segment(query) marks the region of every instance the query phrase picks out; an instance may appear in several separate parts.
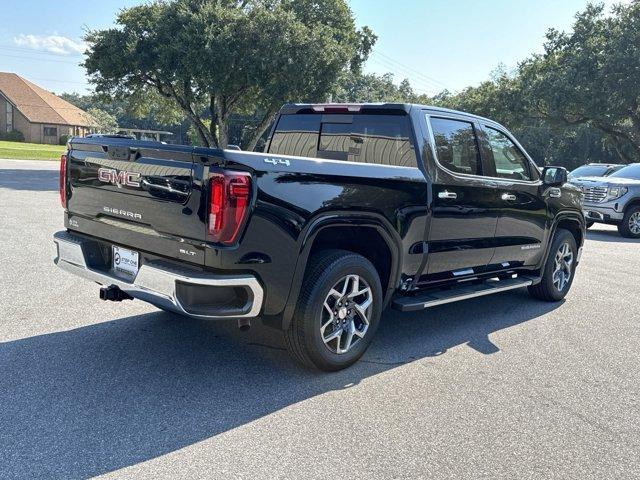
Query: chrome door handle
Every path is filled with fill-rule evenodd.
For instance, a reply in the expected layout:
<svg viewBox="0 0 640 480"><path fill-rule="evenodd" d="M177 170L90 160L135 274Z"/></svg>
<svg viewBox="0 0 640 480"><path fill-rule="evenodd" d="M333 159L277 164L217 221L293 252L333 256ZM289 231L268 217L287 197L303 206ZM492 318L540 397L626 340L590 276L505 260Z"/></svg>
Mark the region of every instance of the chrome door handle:
<svg viewBox="0 0 640 480"><path fill-rule="evenodd" d="M507 193L503 193L501 196L501 199L505 201L514 201L517 199L516 195Z"/></svg>
<svg viewBox="0 0 640 480"><path fill-rule="evenodd" d="M562 196L562 192L560 188L549 188L547 192L549 197L554 198L559 198Z"/></svg>
<svg viewBox="0 0 640 480"><path fill-rule="evenodd" d="M453 192L450 192L446 190L445 190L438 193L438 197L442 199L457 199L457 193Z"/></svg>

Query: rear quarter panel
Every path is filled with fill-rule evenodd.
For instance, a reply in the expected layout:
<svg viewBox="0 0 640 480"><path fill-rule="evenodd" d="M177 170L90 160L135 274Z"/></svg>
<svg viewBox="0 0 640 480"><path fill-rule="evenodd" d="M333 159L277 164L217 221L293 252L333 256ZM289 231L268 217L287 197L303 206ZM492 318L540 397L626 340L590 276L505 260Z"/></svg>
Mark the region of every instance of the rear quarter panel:
<svg viewBox="0 0 640 480"><path fill-rule="evenodd" d="M411 245L423 240L428 204L426 179L418 168L379 165L244 152L224 151L224 159L217 160L230 170L252 170L255 181L255 200L249 223L237 247L222 249L211 244L206 251L205 264L210 267L224 269L246 269L257 274L266 290L265 314L274 315L282 312L291 289L296 267L312 229L319 219L338 222L354 215L383 223L392 234L401 254L398 263L400 272L411 276L418 269L423 255L408 255Z"/></svg>

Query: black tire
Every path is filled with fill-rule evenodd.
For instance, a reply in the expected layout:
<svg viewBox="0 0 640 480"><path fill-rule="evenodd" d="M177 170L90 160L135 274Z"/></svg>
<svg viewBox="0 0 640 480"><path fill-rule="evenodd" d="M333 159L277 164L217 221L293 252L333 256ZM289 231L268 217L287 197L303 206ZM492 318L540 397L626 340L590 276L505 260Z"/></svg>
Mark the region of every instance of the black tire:
<svg viewBox="0 0 640 480"><path fill-rule="evenodd" d="M327 371L337 371L352 365L364 354L377 330L382 310L382 289L379 276L374 266L366 258L352 252L340 250L327 250L316 255L311 259L305 276L291 324L285 334L286 345L291 356L305 367ZM368 310L368 326L363 336L358 338L344 354L329 350L335 346L339 349L341 340L346 348L347 339L341 336L325 344L321 330L322 325L327 323L327 319L337 321L337 327L331 322L327 328L331 328L327 337L334 331L341 331L339 315L334 315L325 309L325 302L330 303L334 297L329 297L331 289L349 275L357 275L360 281L364 280L369 288L371 297L366 293L366 299L371 298L372 303ZM353 307L353 315L348 318L354 318L354 322L360 322L360 327L364 329L364 324ZM336 308L338 300L336 299L331 309ZM348 331L344 329L344 335L348 335ZM343 310L339 314L347 314Z"/></svg>
<svg viewBox="0 0 640 480"><path fill-rule="evenodd" d="M595 223L594 221L587 221L586 224L586 229L590 229Z"/></svg>
<svg viewBox="0 0 640 480"><path fill-rule="evenodd" d="M554 302L562 300L566 295L570 289L575 277L575 273L577 254L577 247L575 238L570 232L564 229L557 229L543 269L542 279L539 284L528 287L529 293L534 297L545 301ZM556 267L556 257L559 253L560 249L567 244L572 256L572 262L569 268L570 274L568 281L560 288L561 284L557 285L554 282L554 271Z"/></svg>
<svg viewBox="0 0 640 480"><path fill-rule="evenodd" d="M625 213L624 217L621 223L617 227L619 232L621 236L628 238L632 238L636 239L640 238L640 231L636 232L632 231L632 225L631 227L632 218L635 220L640 214L640 205L635 205L628 208Z"/></svg>

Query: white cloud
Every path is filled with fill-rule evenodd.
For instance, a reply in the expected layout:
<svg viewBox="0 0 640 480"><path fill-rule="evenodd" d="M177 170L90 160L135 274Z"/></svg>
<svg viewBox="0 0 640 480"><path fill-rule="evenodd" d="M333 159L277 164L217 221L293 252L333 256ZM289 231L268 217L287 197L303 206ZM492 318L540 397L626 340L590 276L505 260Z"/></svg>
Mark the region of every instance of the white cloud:
<svg viewBox="0 0 640 480"><path fill-rule="evenodd" d="M21 34L14 38L14 42L16 45L36 50L44 51L61 55L83 54L86 49L86 44L81 41L58 35L43 35Z"/></svg>

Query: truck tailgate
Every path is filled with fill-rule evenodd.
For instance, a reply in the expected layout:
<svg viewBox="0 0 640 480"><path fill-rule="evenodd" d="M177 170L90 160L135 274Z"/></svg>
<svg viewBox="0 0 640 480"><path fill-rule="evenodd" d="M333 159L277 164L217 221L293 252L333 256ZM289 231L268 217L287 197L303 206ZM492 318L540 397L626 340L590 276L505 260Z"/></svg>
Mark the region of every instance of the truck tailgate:
<svg viewBox="0 0 640 480"><path fill-rule="evenodd" d="M123 244L131 244L126 239L136 239L135 243L140 244L143 237L173 239L178 242L199 243L205 240L205 224L200 212L202 168L194 164L192 147L174 146L169 147L159 143L105 138L98 140L82 139L72 142L68 156L70 193L68 199L69 218L76 216L79 220L69 226L85 233L95 234L95 230L110 232L109 236ZM190 260L197 263L200 256L195 254ZM168 256L177 256L177 250L172 249ZM109 226L108 230L98 228L96 224ZM92 232L82 226L93 225ZM145 245L131 245L143 249Z"/></svg>

